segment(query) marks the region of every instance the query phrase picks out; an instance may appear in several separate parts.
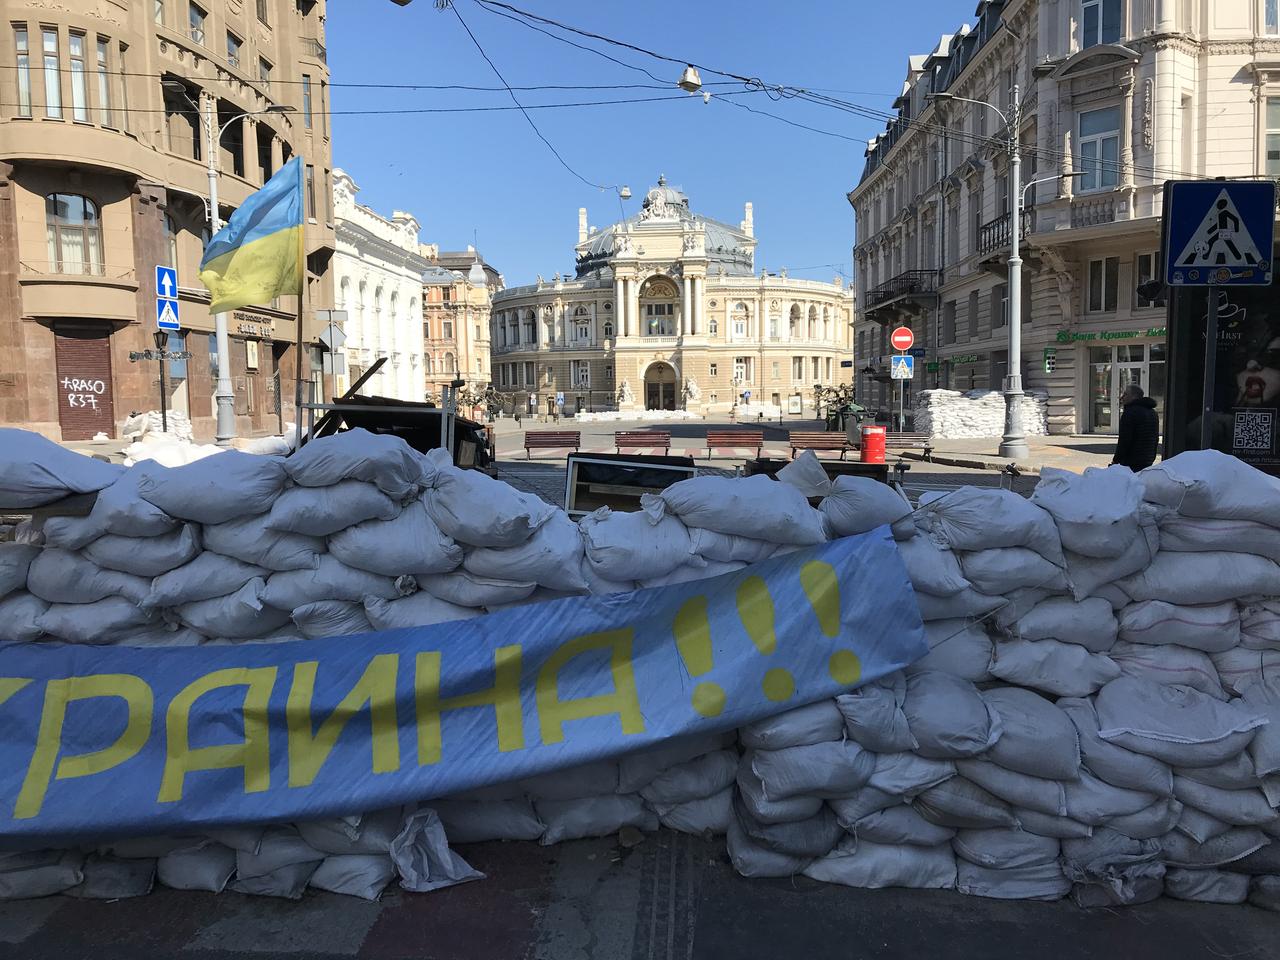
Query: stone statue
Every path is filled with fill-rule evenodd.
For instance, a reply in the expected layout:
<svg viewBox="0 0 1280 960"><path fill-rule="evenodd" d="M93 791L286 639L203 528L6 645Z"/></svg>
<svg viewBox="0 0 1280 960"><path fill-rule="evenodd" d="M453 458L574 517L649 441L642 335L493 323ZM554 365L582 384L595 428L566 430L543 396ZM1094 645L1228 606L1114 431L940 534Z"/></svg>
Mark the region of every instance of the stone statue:
<svg viewBox="0 0 1280 960"><path fill-rule="evenodd" d="M634 395L628 381L623 380L618 392L618 402L621 404L630 404L634 402Z"/></svg>
<svg viewBox="0 0 1280 960"><path fill-rule="evenodd" d="M616 250L618 254L625 254L630 252L630 235L624 231L619 231L616 236Z"/></svg>
<svg viewBox="0 0 1280 960"><path fill-rule="evenodd" d="M687 378L685 382L685 393L687 400L695 402L701 401L702 391L693 378Z"/></svg>

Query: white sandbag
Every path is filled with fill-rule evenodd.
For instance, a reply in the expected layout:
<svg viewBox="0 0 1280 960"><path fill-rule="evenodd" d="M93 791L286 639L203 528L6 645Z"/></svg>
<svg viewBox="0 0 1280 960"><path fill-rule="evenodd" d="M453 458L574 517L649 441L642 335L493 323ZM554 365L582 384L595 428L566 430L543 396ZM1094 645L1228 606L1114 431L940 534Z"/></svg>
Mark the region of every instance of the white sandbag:
<svg viewBox="0 0 1280 960"><path fill-rule="evenodd" d="M1003 595L1021 588L1035 588L1055 591L1066 590L1067 582L1063 570L1032 550L1020 546L960 553L960 565L965 577L978 592L993 595Z"/></svg>
<svg viewBox="0 0 1280 960"><path fill-rule="evenodd" d="M266 832L266 827L244 826L215 829L208 831L208 838L213 840L238 852L244 852L254 854L258 853L261 848L262 840Z"/></svg>
<svg viewBox="0 0 1280 960"><path fill-rule="evenodd" d="M156 864L157 878L162 885L175 889L203 891L220 894L236 871L236 852L218 843L206 840L169 852L159 857Z"/></svg>
<svg viewBox="0 0 1280 960"><path fill-rule="evenodd" d="M431 801L440 818L450 843L468 843L501 840L535 840L541 838L546 826L538 819L530 800L522 797L517 799L485 801L461 800L435 800Z"/></svg>
<svg viewBox="0 0 1280 960"><path fill-rule="evenodd" d="M82 867L84 858L79 852L67 850L41 850L22 852L0 852L0 901L29 899L62 893L80 884L84 878ZM0 435L16 432L5 430Z"/></svg>
<svg viewBox="0 0 1280 960"><path fill-rule="evenodd" d="M719 561L705 561L700 558L694 557L695 562L681 565L666 573L656 577L641 580L636 584L640 588L656 588L712 578L737 571L743 568L746 564L734 561L723 562Z"/></svg>
<svg viewBox="0 0 1280 960"><path fill-rule="evenodd" d="M239 876L230 884L229 889L233 892L249 896L265 896L291 900L300 900L304 894L310 879L316 872L322 861L305 861L284 865L271 872L250 877Z"/></svg>
<svg viewBox="0 0 1280 960"><path fill-rule="evenodd" d="M906 804L904 797L892 795L884 791L867 786L862 788L849 797L841 798L834 798L828 802L842 828L847 831L852 831L856 823L875 813Z"/></svg>
<svg viewBox="0 0 1280 960"><path fill-rule="evenodd" d="M996 643L990 666L991 675L1010 683L1040 691L1054 696L1077 697L1088 696L1121 674L1121 668L1106 655L1090 653L1085 647L1052 639L1034 640L1019 639Z"/></svg>
<svg viewBox="0 0 1280 960"><path fill-rule="evenodd" d="M318 561L317 557L325 552L325 542L319 538L270 530L264 527L260 517L249 516L241 519L205 526L203 530L204 549L274 571L314 568Z"/></svg>
<svg viewBox="0 0 1280 960"><path fill-rule="evenodd" d="M318 600L330 599L362 602L373 597L391 601L402 595L395 580L346 565L332 555L319 555L315 568L276 572L268 577L262 595L263 602L285 611Z"/></svg>
<svg viewBox="0 0 1280 960"><path fill-rule="evenodd" d="M421 575L416 576L420 590L449 603L464 607L479 608L518 602L530 596L538 585L532 581L516 581L480 577L463 570L456 570L449 573Z"/></svg>
<svg viewBox="0 0 1280 960"><path fill-rule="evenodd" d="M943 542L960 551L975 551L1013 547L1027 547L1057 567L1063 566L1062 545L1052 516L1045 510L1011 491L989 488L963 487L923 506L917 510L917 523L930 531Z"/></svg>
<svg viewBox="0 0 1280 960"><path fill-rule="evenodd" d="M307 639L354 635L373 631L373 627L361 604L347 601L325 600L302 605L291 612L290 618Z"/></svg>
<svg viewBox="0 0 1280 960"><path fill-rule="evenodd" d="M1024 831L1040 836L1063 840L1085 838L1092 835L1094 828L1065 816L1058 817L1046 815L1037 811L1015 807L1013 813L1016 821Z"/></svg>
<svg viewBox="0 0 1280 960"><path fill-rule="evenodd" d="M397 502L416 492L423 480L424 462L403 439L392 435L376 434L358 428L335 435L313 439L285 460L284 467L295 484L306 487L330 487L343 480L352 479L373 483Z"/></svg>
<svg viewBox="0 0 1280 960"><path fill-rule="evenodd" d="M993 653L993 643L980 623L962 619L930 620L924 623L926 640L930 648L929 653L906 668L907 676L924 671L940 671L977 684L991 679L990 665Z"/></svg>
<svg viewBox="0 0 1280 960"><path fill-rule="evenodd" d="M1095 826L1107 824L1116 818L1136 813L1150 808L1158 799L1155 795L1113 786L1097 778L1086 769L1081 770L1078 778L1064 783L1067 813L1072 819Z"/></svg>
<svg viewBox="0 0 1280 960"><path fill-rule="evenodd" d="M1243 903L1247 899L1249 890L1249 876L1219 870L1171 868L1166 871L1164 882L1164 893L1173 899L1208 903L1231 904Z"/></svg>
<svg viewBox="0 0 1280 960"><path fill-rule="evenodd" d="M108 597L92 603L51 604L36 620L35 627L51 637L74 643L103 645L128 642L132 634L155 622L156 612L143 609L123 597Z"/></svg>
<svg viewBox="0 0 1280 960"><path fill-rule="evenodd" d="M899 803L882 810L875 811L848 825L841 821L842 827L861 841L884 844L932 847L948 843L955 834L955 829L931 823L925 819L911 805ZM836 810L838 821L841 815Z"/></svg>
<svg viewBox="0 0 1280 960"><path fill-rule="evenodd" d="M387 854L392 842L404 826L406 818L401 807L393 807L358 815L300 822L295 825L298 834L308 846L325 855L356 855ZM262 848L259 842L259 849L248 851L257 854Z"/></svg>
<svg viewBox="0 0 1280 960"><path fill-rule="evenodd" d="M1223 822L1239 826L1259 826L1275 822L1280 815L1271 808L1260 789L1239 789L1231 790L1207 785L1185 777L1174 775L1174 796L1185 805L1196 808Z"/></svg>
<svg viewBox="0 0 1280 960"><path fill-rule="evenodd" d="M533 581L548 589L585 594L587 587L580 570L584 554L583 541L577 525L562 512L555 512L526 542L514 547L501 549L479 548L468 551L463 566L468 572L481 577L519 581Z"/></svg>
<svg viewBox="0 0 1280 960"><path fill-rule="evenodd" d="M1253 682L1246 685L1240 694L1246 708L1268 719L1269 723L1259 728L1249 747L1249 754L1256 776L1267 777L1280 771L1280 678L1273 674L1261 675Z"/></svg>
<svg viewBox="0 0 1280 960"><path fill-rule="evenodd" d="M1013 590L1001 598L1003 602L990 617L984 619L984 623L993 625L999 633L1009 636L1016 635L1016 624L1040 604L1051 597L1050 591L1044 589L1023 587Z"/></svg>
<svg viewBox="0 0 1280 960"><path fill-rule="evenodd" d="M902 673L896 672L837 697L834 703L843 721L847 735L867 749L878 753L912 751L918 747L902 707L906 697L906 681Z"/></svg>
<svg viewBox="0 0 1280 960"><path fill-rule="evenodd" d="M1030 500L1050 513L1057 527L1064 549L1084 556L1105 558L1121 556L1137 532L1138 512L1142 500L1143 486L1129 468L1114 465L1106 468L1089 467L1081 474L1050 467L1041 470L1040 479Z"/></svg>
<svg viewBox="0 0 1280 960"><path fill-rule="evenodd" d="M429 516L446 535L461 543L473 546L496 548L514 547L524 542L556 512L555 508L534 494L520 491L477 470L463 470L452 465L445 450L436 449L427 456L430 466L427 472L429 492L423 497Z"/></svg>
<svg viewBox="0 0 1280 960"><path fill-rule="evenodd" d="M1262 780L1257 774L1249 753L1241 753L1219 764L1203 767L1179 768L1174 771L1175 775L1226 790L1235 790L1259 788ZM1265 732L1268 727L1261 727L1259 733Z"/></svg>
<svg viewBox="0 0 1280 960"><path fill-rule="evenodd" d="M833 537L851 536L869 531L886 524L892 525L911 514L910 504L889 485L868 477L838 476L832 484L830 491L819 506L828 530Z"/></svg>
<svg viewBox="0 0 1280 960"><path fill-rule="evenodd" d="M103 530L88 516L77 517L65 516L53 516L43 520L40 525L40 530L44 537L44 545L52 547L57 547L72 550L79 550L98 537L103 535ZM148 507L167 517L148 503ZM177 521L170 521L171 528ZM32 546L27 543L21 546Z"/></svg>
<svg viewBox="0 0 1280 960"><path fill-rule="evenodd" d="M1078 601L1068 597L1049 597L1036 604L1032 609L1014 623L1011 634L1026 640L1052 639L1081 646L1094 653L1105 653L1114 644L1119 627L1110 603L1098 597L1091 597Z"/></svg>
<svg viewBox="0 0 1280 960"><path fill-rule="evenodd" d="M109 486L99 492L87 520L96 531L95 536L109 533L136 537L161 535L175 528L179 522L164 511L141 497L138 484L144 479L162 476L169 469L154 462L144 462L131 467Z"/></svg>
<svg viewBox="0 0 1280 960"><path fill-rule="evenodd" d="M820 798L845 796L867 783L876 762L876 756L850 740L803 745L776 750L755 750L752 761L752 770L763 783L766 798L780 800L800 795L816 796Z"/></svg>
<svg viewBox="0 0 1280 960"><path fill-rule="evenodd" d="M966 588L960 592L948 597L939 597L929 593L917 590L916 597L922 620L927 621L973 617L979 619L1008 604L1006 599L982 594L971 588Z"/></svg>
<svg viewBox="0 0 1280 960"><path fill-rule="evenodd" d="M1180 820L1185 808L1181 802L1172 798L1161 798L1151 805L1132 814L1111 817L1108 821L1109 827L1129 837L1136 839L1152 839L1161 837L1174 829Z"/></svg>
<svg viewBox="0 0 1280 960"><path fill-rule="evenodd" d="M241 851L236 852L237 875L240 880L265 876L287 866L303 863L319 863L326 855L310 846L293 827L271 827L265 831L256 853Z"/></svg>
<svg viewBox="0 0 1280 960"><path fill-rule="evenodd" d="M658 829L658 819L637 795L610 794L566 800L536 800L534 806L538 817L547 827L539 842L545 846L570 840L611 835L628 825L648 832Z"/></svg>
<svg viewBox="0 0 1280 960"><path fill-rule="evenodd" d="M1064 840L1061 863L1065 875L1075 883L1092 885L1108 892L1109 896L1101 898L1098 905L1109 903L1128 904L1139 902L1141 881L1163 878L1165 867L1158 862L1160 847L1159 842L1131 838L1106 827L1100 827L1088 838Z"/></svg>
<svg viewBox="0 0 1280 960"><path fill-rule="evenodd" d="M1172 770L1168 765L1152 757L1137 753L1102 739L1099 735L1098 719L1092 699L1063 699L1057 701L1056 705L1068 715L1078 735L1083 763L1099 778L1115 786L1149 793L1164 797L1172 797Z"/></svg>
<svg viewBox="0 0 1280 960"><path fill-rule="evenodd" d="M652 513L657 507L655 500L660 499L667 511L678 517L688 526L783 544L809 545L823 542L826 538L821 515L811 506L801 492L789 484L780 484L764 475L742 478L702 476L680 481L664 489L658 496L641 502Z"/></svg>
<svg viewBox="0 0 1280 960"><path fill-rule="evenodd" d="M421 807L410 816L392 844L390 852L403 889L412 892L428 892L471 880L484 879L484 874L474 869L461 857L450 849L441 820L432 808Z"/></svg>
<svg viewBox="0 0 1280 960"><path fill-rule="evenodd" d="M67 895L79 899L116 900L148 895L153 890L156 874L156 863L155 859L128 860L106 857L94 854L85 859L82 869L84 879L81 884L65 891Z"/></svg>
<svg viewBox="0 0 1280 960"><path fill-rule="evenodd" d="M682 804L705 798L723 790L734 782L739 759L736 751L722 749L668 768L660 774L640 791L642 797L654 807Z"/></svg>
<svg viewBox="0 0 1280 960"><path fill-rule="evenodd" d="M25 588L31 562L42 549L36 545L8 542L0 542L0 599Z"/></svg>
<svg viewBox="0 0 1280 960"><path fill-rule="evenodd" d="M844 833L830 807L824 806L814 816L802 821L771 824L765 824L754 821L742 804L734 802L735 819L751 839L771 850L797 857L814 857L823 856L835 847Z"/></svg>
<svg viewBox="0 0 1280 960"><path fill-rule="evenodd" d="M1194 807L1184 805L1180 816L1175 828L1198 843L1204 843L1223 834L1231 828L1231 824L1220 820Z"/></svg>
<svg viewBox="0 0 1280 960"><path fill-rule="evenodd" d="M1139 478L1144 486L1144 499L1173 508L1183 516L1246 520L1277 526L1280 515L1280 479L1270 477L1235 457L1213 450L1185 452L1141 472Z"/></svg>
<svg viewBox="0 0 1280 960"><path fill-rule="evenodd" d="M1080 750L1074 727L1066 714L1044 698L1030 691L1013 688L987 690L981 695L997 719L1002 733L989 751L988 758L1006 768L1045 779L1073 780L1080 771Z"/></svg>
<svg viewBox="0 0 1280 960"><path fill-rule="evenodd" d="M656 521L644 511L629 513L612 511L607 507L602 507L580 519L578 524L584 543L586 560L596 575L609 580L646 580L664 575L674 568L696 561L688 530L680 520L672 516L663 516Z"/></svg>
<svg viewBox="0 0 1280 960"><path fill-rule="evenodd" d="M297 486L284 490L275 501L264 523L268 529L324 538L357 523L373 519L387 521L394 519L400 512L400 505L371 483L357 480L343 480L331 486L321 487Z"/></svg>
<svg viewBox="0 0 1280 960"><path fill-rule="evenodd" d="M1252 554L1216 551L1195 553L1183 553L1160 551L1145 569L1118 582L1118 586L1135 601L1158 600L1181 604L1213 604L1250 596L1280 596L1280 566L1270 559Z"/></svg>
<svg viewBox="0 0 1280 960"><path fill-rule="evenodd" d="M1211 519L1188 517L1173 513L1160 522L1161 548L1168 551L1183 552L1225 551L1255 554L1266 557L1280 557L1280 529L1273 525L1247 520Z"/></svg>
<svg viewBox="0 0 1280 960"><path fill-rule="evenodd" d="M622 756L617 764L616 789L619 793L635 793L653 781L658 775L675 766L733 746L736 738L733 730L718 734L689 736L664 740L658 746ZM597 788L589 792L608 792Z"/></svg>
<svg viewBox="0 0 1280 960"><path fill-rule="evenodd" d="M19 591L0 599L0 639L24 642L34 641L40 638L42 631L38 625L38 620L50 606L47 602L24 591Z"/></svg>
<svg viewBox="0 0 1280 960"><path fill-rule="evenodd" d="M270 575L268 569L205 550L187 563L154 578L150 590L141 603L143 607L171 607L234 593L255 577L265 578Z"/></svg>
<svg viewBox="0 0 1280 960"><path fill-rule="evenodd" d="M1067 815L1064 789L1061 782L1031 776L1010 770L982 758L956 759L955 766L958 773L1015 808L1029 809L1047 816L1062 817Z"/></svg>
<svg viewBox="0 0 1280 960"><path fill-rule="evenodd" d="M754 821L764 824L797 822L817 815L823 804L822 799L814 796L796 796L781 800L770 800L766 795L760 778L752 771L751 766L754 754L750 752L742 756L736 778L738 790L737 798ZM865 787L858 794L867 792Z"/></svg>
<svg viewBox="0 0 1280 960"><path fill-rule="evenodd" d="M793 486L807 498L826 497L832 489L832 482L813 450L804 450L801 454L782 467L776 474L777 480Z"/></svg>
<svg viewBox="0 0 1280 960"><path fill-rule="evenodd" d="M1070 551L1064 551L1067 575L1075 600L1082 600L1090 596L1101 596L1104 589L1117 581L1143 570L1151 561L1159 549L1159 530L1152 513L1153 508L1144 505L1137 534L1119 557L1103 559L1087 557Z"/></svg>
<svg viewBox="0 0 1280 960"><path fill-rule="evenodd" d="M114 596L122 596L135 603L141 603L150 590L150 582L143 578L115 571L105 570L80 555L56 548L44 548L31 562L28 570L27 587L30 593L49 603L88 603Z"/></svg>
<svg viewBox="0 0 1280 960"><path fill-rule="evenodd" d="M752 841L734 818L729 824L727 831L727 849L732 865L741 876L752 878L789 877L798 874L810 863L812 858L790 856L770 850Z"/></svg>
<svg viewBox="0 0 1280 960"><path fill-rule="evenodd" d="M1262 600L1243 602L1239 605L1241 624L1241 644L1252 649L1280 649L1280 600Z"/></svg>
<svg viewBox="0 0 1280 960"><path fill-rule="evenodd" d="M720 835L726 833L733 818L733 803L734 791L732 787L728 787L711 796L679 804L655 804L654 808L662 826L681 832L696 835Z"/></svg>
<svg viewBox="0 0 1280 960"><path fill-rule="evenodd" d="M956 553L926 537L915 537L897 544L897 548L907 570L908 576L915 590L939 597L951 597L966 589L969 585L963 574Z"/></svg>
<svg viewBox="0 0 1280 960"><path fill-rule="evenodd" d="M185 564L200 552L200 540L195 528L188 523L173 532L152 537L136 537L107 534L89 543L83 550L84 555L101 567L144 577L156 577Z"/></svg>
<svg viewBox="0 0 1280 960"><path fill-rule="evenodd" d="M1271 676L1280 670L1280 650L1266 649L1249 649L1242 646L1233 649L1210 655L1220 681L1226 691L1237 695L1262 676Z"/></svg>
<svg viewBox="0 0 1280 960"><path fill-rule="evenodd" d="M898 887L916 889L953 889L956 879L956 859L949 846L941 845L932 847L875 843L848 837L830 854L813 862L803 871L805 876L815 880L860 888L877 888Z"/></svg>
<svg viewBox="0 0 1280 960"><path fill-rule="evenodd" d="M474 618L481 615L481 611L453 604L423 592L419 592L412 595L396 599L370 597L364 600L364 611L374 630L384 630L413 627Z"/></svg>
<svg viewBox="0 0 1280 960"><path fill-rule="evenodd" d="M971 682L937 671L916 674L907 678L903 709L912 735L917 742L916 752L927 758L943 759L976 755L990 748L1001 737L1001 726Z"/></svg>
<svg viewBox="0 0 1280 960"><path fill-rule="evenodd" d="M779 546L772 542L725 534L703 529L688 529L692 552L706 559L723 562L738 561L748 563L758 562L773 556Z"/></svg>
<svg viewBox="0 0 1280 960"><path fill-rule="evenodd" d="M1180 605L1157 600L1151 600L1132 604L1124 608L1119 615L1120 638L1126 642L1154 645L1175 645L1209 653L1219 652L1233 648L1239 643L1241 630L1240 615L1235 603L1230 601L1214 605L1198 606Z"/></svg>
<svg viewBox="0 0 1280 960"><path fill-rule="evenodd" d="M956 855L973 864L997 870L1007 870L1021 867L1038 866L1057 861L1060 851L1060 841L1025 832L1016 828L1002 827L979 829L960 829L952 841L952 848Z"/></svg>
<svg viewBox="0 0 1280 960"><path fill-rule="evenodd" d="M189 629L174 621L173 615L166 616L162 611L157 621L132 630L117 642L132 647L187 647L196 646L209 642L209 638L197 631Z"/></svg>
<svg viewBox="0 0 1280 960"><path fill-rule="evenodd" d="M405 506L399 515L391 520L367 520L338 532L328 539L329 551L344 563L374 573L395 577L406 575L445 573L455 569L462 562L463 550L452 538L443 533L430 517L422 501L416 500Z"/></svg>
<svg viewBox="0 0 1280 960"><path fill-rule="evenodd" d="M1280 877L1280 844L1272 843L1258 850L1243 858L1232 863L1232 870L1254 876L1267 875Z"/></svg>
<svg viewBox="0 0 1280 960"><path fill-rule="evenodd" d="M1244 858L1267 845L1270 841L1263 832L1255 828L1235 827L1205 843L1198 843L1179 831L1172 831L1159 838L1162 860L1169 866L1184 867L1196 869L1222 866Z"/></svg>
<svg viewBox="0 0 1280 960"><path fill-rule="evenodd" d="M739 728L739 736L743 745L749 749L776 750L842 739L846 721L836 700L820 700L808 705L779 713Z"/></svg>
<svg viewBox="0 0 1280 960"><path fill-rule="evenodd" d="M957 768L951 760L930 759L912 752L874 754L875 764L868 782L870 788L898 797L909 798L953 777Z"/></svg>
<svg viewBox="0 0 1280 960"><path fill-rule="evenodd" d="M283 458L259 456L230 450L219 455L160 472L152 471L141 477L137 485L140 496L173 517L205 524L219 524L238 518L252 517L267 512L284 487L286 476Z"/></svg>
<svg viewBox="0 0 1280 960"><path fill-rule="evenodd" d="M1203 652L1172 644L1154 646L1142 643L1131 643L1123 640L1117 642L1109 654L1122 674L1162 684L1178 684L1187 686L1220 700L1226 700L1227 696L1222 687L1213 661Z"/></svg>
<svg viewBox="0 0 1280 960"><path fill-rule="evenodd" d="M252 639L269 633L287 624L290 619L289 612L270 607L262 599L265 583L259 578L254 578L233 594L180 605L173 610L182 624L207 636L241 639Z"/></svg>
<svg viewBox="0 0 1280 960"><path fill-rule="evenodd" d="M603 760L526 778L520 782L525 792L534 799L568 800L583 797L601 795L618 792L620 763L612 760Z"/></svg>
<svg viewBox="0 0 1280 960"><path fill-rule="evenodd" d="M191 848L201 838L160 834L140 837L118 839L96 846L95 851L98 855L117 857L123 859L155 859L174 852Z"/></svg>
<svg viewBox="0 0 1280 960"><path fill-rule="evenodd" d="M1057 862L1006 869L993 869L976 865L957 857L957 874L956 889L961 893L995 899L1052 901L1063 898L1070 891L1071 881L1066 878Z"/></svg>
<svg viewBox="0 0 1280 960"><path fill-rule="evenodd" d="M310 887L338 894L352 896L371 901L378 900L382 892L395 878L395 866L389 855L334 855L326 858L310 876L308 883Z"/></svg>
<svg viewBox="0 0 1280 960"><path fill-rule="evenodd" d="M1010 807L998 798L962 777L954 776L928 789L911 799L911 806L932 823L959 828L975 828L1015 826L1016 822Z"/></svg>
<svg viewBox="0 0 1280 960"><path fill-rule="evenodd" d="M110 485L125 471L123 467L107 463L73 451L35 433L20 429L0 428L0 498L6 507L17 509L46 505L71 494L96 492Z"/></svg>

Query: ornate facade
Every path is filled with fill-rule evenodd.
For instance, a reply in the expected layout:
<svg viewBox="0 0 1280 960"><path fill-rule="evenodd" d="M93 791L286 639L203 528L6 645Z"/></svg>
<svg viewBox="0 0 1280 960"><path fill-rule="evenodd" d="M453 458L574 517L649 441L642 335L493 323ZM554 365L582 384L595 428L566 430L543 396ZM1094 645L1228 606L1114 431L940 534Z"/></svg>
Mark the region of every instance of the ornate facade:
<svg viewBox="0 0 1280 960"><path fill-rule="evenodd" d="M931 54L910 57L895 119L869 144L862 179L849 196L858 220L855 254L860 300L856 347L860 394L872 404L887 405L890 385L882 379L886 329L905 322L929 355L918 365L913 387L1000 388L1007 371L1007 275L1011 211L1005 127L995 110L959 101L930 100L932 92L985 101L1011 117L1013 84L1020 86L1021 108L1017 124L1027 205L1018 228L1023 242L1023 374L1026 387L1049 393L1051 432L1115 432L1119 416L1118 393L1133 380L1162 402L1165 372L1164 303L1142 299L1137 286L1158 276L1163 183L1169 179L1280 177L1280 16L1269 0L983 0L974 23L942 38Z"/></svg>
<svg viewBox="0 0 1280 960"><path fill-rule="evenodd" d="M440 251L434 245L424 248L430 265L422 277L423 301L423 334L426 346L426 392L435 399L441 397L441 387L461 378L471 387L481 389L490 382L490 312L493 293L502 289L502 276L471 247L464 251Z"/></svg>
<svg viewBox="0 0 1280 960"><path fill-rule="evenodd" d="M694 214L687 197L660 178L635 215L600 231L588 227L586 209L580 209L575 275L509 288L494 296L491 325L493 385L510 399L507 406L546 413L562 395L564 412L607 410L682 409L704 414L724 414L743 404L785 406L798 394L807 404L813 386L836 383L849 374L840 361L851 359L853 294L837 280L831 283L795 279L754 269L755 238L751 203L746 204L744 219L735 226Z"/></svg>

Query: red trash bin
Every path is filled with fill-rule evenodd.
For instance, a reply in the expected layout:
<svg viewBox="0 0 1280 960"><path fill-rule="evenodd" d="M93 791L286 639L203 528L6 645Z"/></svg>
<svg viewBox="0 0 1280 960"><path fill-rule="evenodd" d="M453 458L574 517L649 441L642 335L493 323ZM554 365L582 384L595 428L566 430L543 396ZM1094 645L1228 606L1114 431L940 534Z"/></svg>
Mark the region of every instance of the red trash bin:
<svg viewBox="0 0 1280 960"><path fill-rule="evenodd" d="M885 463L886 428L879 426L864 425L861 429L861 461L869 463Z"/></svg>

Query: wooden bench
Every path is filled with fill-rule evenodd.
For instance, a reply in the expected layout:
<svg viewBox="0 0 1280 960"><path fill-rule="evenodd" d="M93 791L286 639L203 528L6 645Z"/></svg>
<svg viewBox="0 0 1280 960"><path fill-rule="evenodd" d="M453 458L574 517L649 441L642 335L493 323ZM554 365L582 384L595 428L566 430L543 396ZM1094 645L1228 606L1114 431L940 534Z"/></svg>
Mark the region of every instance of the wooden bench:
<svg viewBox="0 0 1280 960"><path fill-rule="evenodd" d="M706 436L708 459L712 456L713 449L720 448L754 447L756 451L756 457L760 457L764 439L762 431L745 431L741 430L725 431L713 431L709 430Z"/></svg>
<svg viewBox="0 0 1280 960"><path fill-rule="evenodd" d="M790 431L788 435L793 460L799 450L830 450L839 451L843 461L851 445L846 435L833 432L820 432Z"/></svg>
<svg viewBox="0 0 1280 960"><path fill-rule="evenodd" d="M618 431L614 433L616 452L620 455L623 448L633 449L642 448L662 448L665 454L669 453L671 435L669 431L653 430L642 430L638 431Z"/></svg>
<svg viewBox="0 0 1280 960"><path fill-rule="evenodd" d="M572 448L576 453L580 446L580 431L534 431L524 433L524 446L526 450L527 459L531 459L531 449L557 449Z"/></svg>
<svg viewBox="0 0 1280 960"><path fill-rule="evenodd" d="M923 451L923 456L926 461L930 459L932 451L932 438L929 434L909 432L887 432L885 442L886 450L893 449L919 449Z"/></svg>

